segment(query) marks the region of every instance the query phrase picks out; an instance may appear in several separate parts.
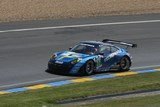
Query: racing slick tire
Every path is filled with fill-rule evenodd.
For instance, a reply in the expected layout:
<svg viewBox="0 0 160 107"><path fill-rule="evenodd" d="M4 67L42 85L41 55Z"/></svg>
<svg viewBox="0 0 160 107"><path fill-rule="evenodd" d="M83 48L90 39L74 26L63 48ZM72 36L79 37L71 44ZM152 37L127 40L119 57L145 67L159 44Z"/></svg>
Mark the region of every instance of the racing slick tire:
<svg viewBox="0 0 160 107"><path fill-rule="evenodd" d="M131 63L130 58L126 56L125 56L120 60L119 67L119 71L128 71L130 69Z"/></svg>
<svg viewBox="0 0 160 107"><path fill-rule="evenodd" d="M90 60L89 59L83 67L82 66L81 73L83 75L89 75L93 74L94 70L95 70L95 66L94 61Z"/></svg>

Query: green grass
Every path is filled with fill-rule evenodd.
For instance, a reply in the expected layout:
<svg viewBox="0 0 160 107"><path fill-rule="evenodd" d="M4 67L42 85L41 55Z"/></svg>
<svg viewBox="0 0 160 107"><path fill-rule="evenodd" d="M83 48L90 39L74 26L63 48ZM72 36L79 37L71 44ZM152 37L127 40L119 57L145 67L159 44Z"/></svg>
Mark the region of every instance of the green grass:
<svg viewBox="0 0 160 107"><path fill-rule="evenodd" d="M160 107L160 95L154 95L156 96L151 96L139 97L124 99L117 100L105 101L101 101L97 102L99 101L93 103L87 104L86 104L82 106L85 107ZM76 106L76 107L81 106L83 105L77 105Z"/></svg>
<svg viewBox="0 0 160 107"><path fill-rule="evenodd" d="M4 95L0 95L0 107L10 106L15 107L41 107L42 105L46 105L47 107L57 106L56 102L59 101L67 99L81 98L89 96L105 94L109 94L120 93L129 91L153 89L160 89L160 72L156 72L154 73L150 73L135 75L123 77L118 77L110 79L106 79L88 82L82 83L72 84L59 87L50 88L46 88L38 90L33 90L25 92L19 93L8 94Z"/></svg>

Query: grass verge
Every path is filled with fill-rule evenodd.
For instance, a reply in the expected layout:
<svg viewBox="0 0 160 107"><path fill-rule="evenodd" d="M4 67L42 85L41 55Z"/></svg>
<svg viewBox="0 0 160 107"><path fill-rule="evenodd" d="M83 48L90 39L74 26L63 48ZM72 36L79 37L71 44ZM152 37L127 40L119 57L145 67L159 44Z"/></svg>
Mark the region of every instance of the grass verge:
<svg viewBox="0 0 160 107"><path fill-rule="evenodd" d="M67 99L81 98L85 97L90 96L105 94L112 94L125 92L139 90L156 89L160 89L160 72L156 72L154 73L150 73L135 75L123 77L116 77L116 78L100 80L82 83L72 84L59 87L50 88L46 88L39 90L33 90L25 92L20 93L16 93L3 95L0 96L0 106L4 107L6 106L19 107L23 106L24 107L39 107L44 105L48 107L49 106L58 106L56 102L59 101Z"/></svg>
<svg viewBox="0 0 160 107"><path fill-rule="evenodd" d="M107 104L107 107L160 107L160 95L155 95L153 96L138 97L126 99L115 100L107 101L102 101L89 104L83 104L83 106L84 107L106 107ZM82 105L76 105L76 107L81 106L82 106Z"/></svg>

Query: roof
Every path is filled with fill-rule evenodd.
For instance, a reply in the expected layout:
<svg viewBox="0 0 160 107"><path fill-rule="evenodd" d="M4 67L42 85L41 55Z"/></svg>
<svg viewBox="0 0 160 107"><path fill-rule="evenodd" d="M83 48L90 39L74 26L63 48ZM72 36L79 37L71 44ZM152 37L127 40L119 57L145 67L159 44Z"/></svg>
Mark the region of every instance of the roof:
<svg viewBox="0 0 160 107"><path fill-rule="evenodd" d="M83 41L79 43L84 43L97 45L111 45L113 44L105 43L104 43L100 41Z"/></svg>

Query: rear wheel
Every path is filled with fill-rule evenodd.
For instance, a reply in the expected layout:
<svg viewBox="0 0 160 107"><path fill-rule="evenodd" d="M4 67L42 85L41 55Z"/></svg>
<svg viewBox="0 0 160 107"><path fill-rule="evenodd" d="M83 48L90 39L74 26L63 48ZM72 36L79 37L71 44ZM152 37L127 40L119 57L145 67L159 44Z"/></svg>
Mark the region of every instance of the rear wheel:
<svg viewBox="0 0 160 107"><path fill-rule="evenodd" d="M130 69L131 63L130 59L129 58L125 56L125 57L122 58L119 64L119 70L122 71L128 71Z"/></svg>

